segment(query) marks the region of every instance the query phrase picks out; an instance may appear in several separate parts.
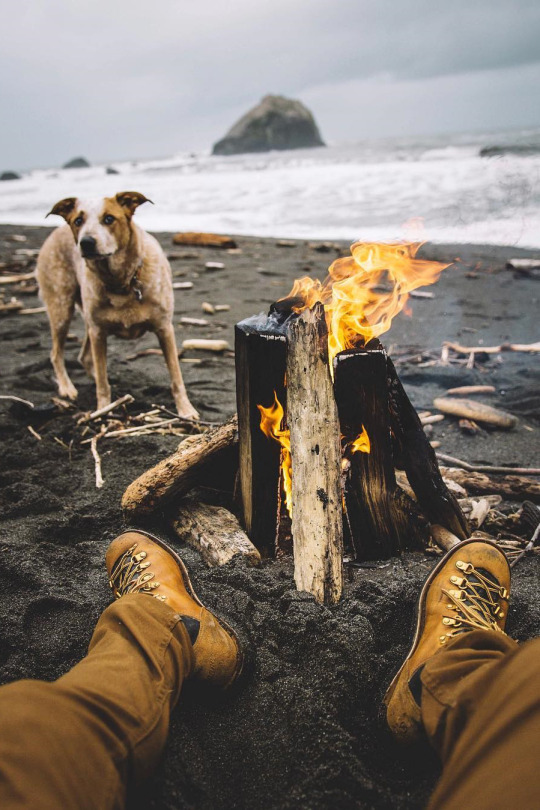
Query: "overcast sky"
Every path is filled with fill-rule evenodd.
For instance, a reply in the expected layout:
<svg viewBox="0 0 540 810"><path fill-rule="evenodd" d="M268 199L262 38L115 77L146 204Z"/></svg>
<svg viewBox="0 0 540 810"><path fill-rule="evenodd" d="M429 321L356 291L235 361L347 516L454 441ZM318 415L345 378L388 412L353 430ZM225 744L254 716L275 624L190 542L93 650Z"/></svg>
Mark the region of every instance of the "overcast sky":
<svg viewBox="0 0 540 810"><path fill-rule="evenodd" d="M57 165L80 153L92 161L171 155L180 151L208 149L239 117L266 93L278 93L303 100L315 115L324 138L329 141L540 125L540 0L142 0L18 0L4 5L0 38L0 170Z"/></svg>

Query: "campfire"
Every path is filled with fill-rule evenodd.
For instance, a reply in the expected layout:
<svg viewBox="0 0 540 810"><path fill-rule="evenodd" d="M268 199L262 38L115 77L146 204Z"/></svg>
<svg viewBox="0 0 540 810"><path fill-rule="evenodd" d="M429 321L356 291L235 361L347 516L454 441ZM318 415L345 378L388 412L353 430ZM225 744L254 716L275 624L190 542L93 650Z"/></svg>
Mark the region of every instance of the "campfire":
<svg viewBox="0 0 540 810"><path fill-rule="evenodd" d="M244 522L248 535L263 555L272 556L294 551L296 586L312 593L321 601L334 602L341 598L343 552L360 561L394 556L404 548L422 548L428 540L428 523L439 524L461 539L467 536L467 524L459 505L442 480L434 452L379 337L389 329L393 318L406 308L410 291L435 282L446 265L416 257L421 243L377 244L355 243L349 257L334 261L324 282L305 277L297 280L288 296L275 303L267 316L255 316L236 325L236 358L241 500ZM417 500L410 498L396 482L395 468L404 470Z"/></svg>

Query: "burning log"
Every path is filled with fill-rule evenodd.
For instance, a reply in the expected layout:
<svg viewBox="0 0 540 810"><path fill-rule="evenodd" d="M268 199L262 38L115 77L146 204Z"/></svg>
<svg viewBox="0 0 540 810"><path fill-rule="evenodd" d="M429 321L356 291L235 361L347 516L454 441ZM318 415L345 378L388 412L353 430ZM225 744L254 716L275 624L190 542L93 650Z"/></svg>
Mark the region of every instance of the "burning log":
<svg viewBox="0 0 540 810"><path fill-rule="evenodd" d="M347 521L357 559L363 560L389 557L398 553L404 546L417 547L427 538L418 519L418 510L396 483L389 425L389 404L386 365L386 353L378 341L374 340L364 349L353 349L339 353L334 360L335 391L345 449L345 462L349 467L345 489ZM357 439L364 436L364 448Z"/></svg>
<svg viewBox="0 0 540 810"><path fill-rule="evenodd" d="M271 407L275 400L284 405L286 401L285 386L286 352L286 337L279 329L279 317L265 319L251 318L238 324L235 329L235 347L239 442L239 465L240 495L245 529L252 541L264 556L274 556L276 548L276 535L281 502L280 495L280 469L281 451L278 443L269 440L261 430L261 414L258 405Z"/></svg>
<svg viewBox="0 0 540 810"><path fill-rule="evenodd" d="M318 304L312 309L306 309L300 317L292 322L288 332L289 346L287 361L287 421L290 431L290 444L293 471L291 501L295 580L298 589L312 593L320 603L334 604L342 595L343 539L341 480L341 454L338 415L328 361L328 337L322 304Z"/></svg>
<svg viewBox="0 0 540 810"><path fill-rule="evenodd" d="M204 479L207 486L211 476L219 479L223 474L223 469L228 469L227 451L233 450L238 438L236 415L226 423L205 433L190 437L181 443L177 451L143 474L128 487L122 498L122 507L127 514L147 514L169 505L171 501L182 496Z"/></svg>
<svg viewBox="0 0 540 810"><path fill-rule="evenodd" d="M236 556L241 556L251 565L256 565L261 562L261 556L242 529L234 515L224 508L200 503L190 503L182 505L173 522L173 528L180 540L187 543L198 551L207 564L211 567L224 565Z"/></svg>

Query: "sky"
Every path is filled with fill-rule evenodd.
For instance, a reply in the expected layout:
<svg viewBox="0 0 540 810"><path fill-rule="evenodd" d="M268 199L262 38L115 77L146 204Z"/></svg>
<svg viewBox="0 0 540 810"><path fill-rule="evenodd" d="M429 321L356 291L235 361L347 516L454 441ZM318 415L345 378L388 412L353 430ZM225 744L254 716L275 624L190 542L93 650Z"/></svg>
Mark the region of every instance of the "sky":
<svg viewBox="0 0 540 810"><path fill-rule="evenodd" d="M0 171L54 166L80 154L93 162L170 155L186 151L205 151L266 93L276 93L300 99L312 110L325 140L333 142L389 137L540 126L540 1L532 0L257 0L91 0L26 0L4 5L0 38Z"/></svg>

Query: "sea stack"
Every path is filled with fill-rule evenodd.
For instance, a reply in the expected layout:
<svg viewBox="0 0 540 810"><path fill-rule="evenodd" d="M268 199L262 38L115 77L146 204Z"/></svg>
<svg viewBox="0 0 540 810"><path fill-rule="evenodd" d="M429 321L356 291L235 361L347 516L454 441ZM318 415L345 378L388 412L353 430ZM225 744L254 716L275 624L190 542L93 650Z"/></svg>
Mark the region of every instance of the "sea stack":
<svg viewBox="0 0 540 810"><path fill-rule="evenodd" d="M213 155L228 155L325 146L312 113L299 101L275 95L267 95L235 124L223 138L213 145Z"/></svg>

